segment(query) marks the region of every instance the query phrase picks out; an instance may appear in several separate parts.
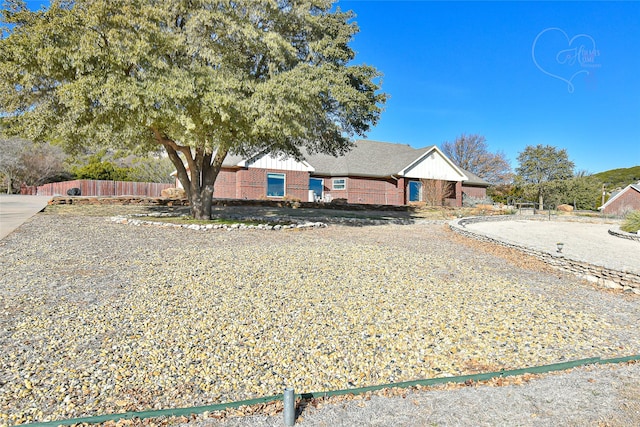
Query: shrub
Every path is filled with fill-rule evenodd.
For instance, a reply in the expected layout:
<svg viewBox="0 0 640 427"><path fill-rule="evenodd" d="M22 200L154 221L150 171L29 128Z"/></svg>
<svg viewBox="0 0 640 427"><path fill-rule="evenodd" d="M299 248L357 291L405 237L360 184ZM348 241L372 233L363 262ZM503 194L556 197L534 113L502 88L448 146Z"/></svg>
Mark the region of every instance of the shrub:
<svg viewBox="0 0 640 427"><path fill-rule="evenodd" d="M128 169L118 166L112 162L108 161L100 161L98 162L90 162L89 164L73 169L73 172L77 179L111 180L118 181L128 181Z"/></svg>
<svg viewBox="0 0 640 427"><path fill-rule="evenodd" d="M490 197L478 198L467 196L464 192L463 194L463 207L475 207L478 205L493 205L493 201Z"/></svg>
<svg viewBox="0 0 640 427"><path fill-rule="evenodd" d="M623 223L620 228L626 232L633 233L637 233L640 229L640 210L635 210L627 214Z"/></svg>

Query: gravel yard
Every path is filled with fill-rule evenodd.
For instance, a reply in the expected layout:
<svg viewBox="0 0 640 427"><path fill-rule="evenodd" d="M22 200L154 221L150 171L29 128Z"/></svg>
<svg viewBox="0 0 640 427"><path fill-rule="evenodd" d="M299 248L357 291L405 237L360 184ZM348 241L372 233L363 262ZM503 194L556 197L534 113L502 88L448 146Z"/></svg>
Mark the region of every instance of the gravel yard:
<svg viewBox="0 0 640 427"><path fill-rule="evenodd" d="M110 222L105 218L41 213L0 242L0 425L5 425L129 411L203 405L280 394L285 385L305 393L410 380L527 367L590 357L613 357L640 354L640 297L601 290L531 259L453 235L442 223L356 227L334 225L322 229L270 231L257 230L199 231L152 226L136 227Z"/></svg>

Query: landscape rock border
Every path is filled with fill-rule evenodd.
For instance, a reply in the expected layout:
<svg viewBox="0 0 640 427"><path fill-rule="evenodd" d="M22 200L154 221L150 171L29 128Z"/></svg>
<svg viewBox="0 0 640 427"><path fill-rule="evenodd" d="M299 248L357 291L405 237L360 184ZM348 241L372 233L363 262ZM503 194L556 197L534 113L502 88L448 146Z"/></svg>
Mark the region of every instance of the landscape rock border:
<svg viewBox="0 0 640 427"><path fill-rule="evenodd" d="M156 215L118 216L111 217L109 221L135 226L156 226L172 228L180 228L203 231L218 230L224 230L228 231L237 230L276 230L322 228L329 226L325 223L321 222L313 222L309 221L300 223L286 224L278 224L262 223L254 225L241 223L221 224L178 224L160 221L155 221L148 219L139 219L134 217L172 217L175 215L168 215L164 214Z"/></svg>
<svg viewBox="0 0 640 427"><path fill-rule="evenodd" d="M219 199L214 199L211 206L236 207L247 207L245 206L288 208L292 209L305 208L336 210L363 211L414 212L417 206L407 205L361 204L332 202L328 203L314 202L304 202L292 199L272 200ZM87 205L111 205L115 204L130 205L171 206L190 206L187 198L173 198L138 196L68 196L56 195L50 200L49 205L62 205L66 204Z"/></svg>
<svg viewBox="0 0 640 427"><path fill-rule="evenodd" d="M492 243L515 249L537 258L553 267L569 272L598 285L606 288L630 291L636 294L640 294L640 274L630 271L620 271L600 265L595 265L583 260L570 258L563 254L554 253L535 249L502 239L493 238L466 228L467 224L489 221L506 221L519 219L538 220L530 216L501 216L499 217L476 217L460 218L449 222L450 229L458 234L478 240Z"/></svg>
<svg viewBox="0 0 640 427"><path fill-rule="evenodd" d="M634 233L629 233L621 230L620 227L615 227L613 228L608 230L608 233L613 236L616 237L630 240L634 240L640 242L640 234Z"/></svg>

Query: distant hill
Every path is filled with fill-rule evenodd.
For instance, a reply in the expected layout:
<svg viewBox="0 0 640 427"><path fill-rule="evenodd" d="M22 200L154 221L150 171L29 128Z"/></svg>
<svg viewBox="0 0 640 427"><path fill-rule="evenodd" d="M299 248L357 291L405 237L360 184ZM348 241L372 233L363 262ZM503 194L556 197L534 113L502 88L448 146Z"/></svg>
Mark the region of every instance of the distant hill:
<svg viewBox="0 0 640 427"><path fill-rule="evenodd" d="M609 191L619 187L623 188L630 184L640 182L640 166L633 166L635 167L615 169L594 174L592 175L604 183Z"/></svg>

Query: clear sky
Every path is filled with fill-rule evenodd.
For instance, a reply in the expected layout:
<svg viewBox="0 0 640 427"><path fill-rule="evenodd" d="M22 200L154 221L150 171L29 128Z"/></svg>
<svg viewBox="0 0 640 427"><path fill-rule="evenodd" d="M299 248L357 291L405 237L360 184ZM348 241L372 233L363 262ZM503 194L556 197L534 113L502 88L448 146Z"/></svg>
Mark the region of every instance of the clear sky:
<svg viewBox="0 0 640 427"><path fill-rule="evenodd" d="M360 30L352 44L357 53L356 63L374 64L384 75L383 90L391 96L379 123L368 135L368 139L409 144L417 148L452 141L463 133L485 135L490 152L503 151L515 169L517 156L528 145L550 145L566 149L577 169L594 173L612 169L640 165L640 2L578 2L490 2L366 0L339 0L336 4L344 10L354 10ZM29 1L30 8L37 9L48 1Z"/></svg>
<svg viewBox="0 0 640 427"><path fill-rule="evenodd" d="M611 169L640 165L640 2L463 2L340 0L337 4L344 10L354 10L360 30L351 46L357 51L356 63L374 64L384 75L383 90L391 96L379 124L368 135L368 139L404 143L418 147L452 141L462 133L485 135L490 152L503 151L515 169L518 155L528 145L550 145L566 149L577 169L595 173Z"/></svg>

